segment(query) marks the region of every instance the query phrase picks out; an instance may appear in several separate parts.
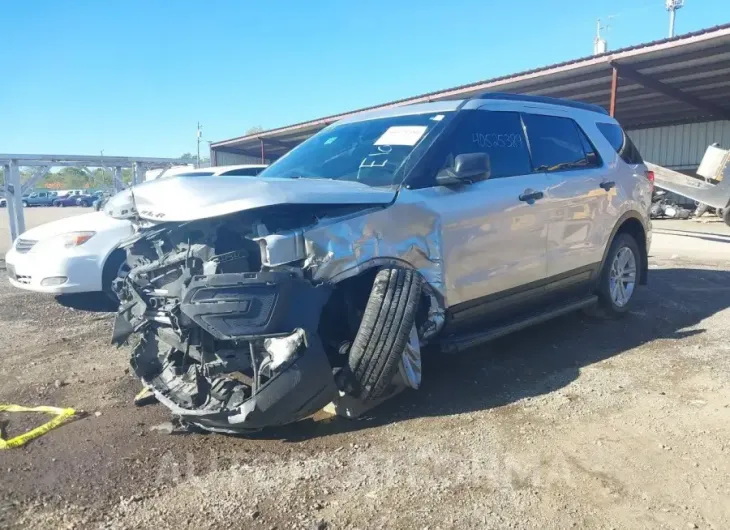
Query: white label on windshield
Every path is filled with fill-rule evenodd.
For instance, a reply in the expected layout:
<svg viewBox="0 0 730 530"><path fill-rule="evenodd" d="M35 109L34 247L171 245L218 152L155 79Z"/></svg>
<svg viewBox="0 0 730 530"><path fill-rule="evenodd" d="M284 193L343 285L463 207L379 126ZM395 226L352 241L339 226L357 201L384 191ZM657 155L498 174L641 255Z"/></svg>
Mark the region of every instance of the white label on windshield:
<svg viewBox="0 0 730 530"><path fill-rule="evenodd" d="M426 126L394 126L387 129L380 138L375 141L373 145L393 145L414 146L423 135L428 127Z"/></svg>
<svg viewBox="0 0 730 530"><path fill-rule="evenodd" d="M444 115L437 115L430 118L433 121L441 121L444 117Z"/></svg>

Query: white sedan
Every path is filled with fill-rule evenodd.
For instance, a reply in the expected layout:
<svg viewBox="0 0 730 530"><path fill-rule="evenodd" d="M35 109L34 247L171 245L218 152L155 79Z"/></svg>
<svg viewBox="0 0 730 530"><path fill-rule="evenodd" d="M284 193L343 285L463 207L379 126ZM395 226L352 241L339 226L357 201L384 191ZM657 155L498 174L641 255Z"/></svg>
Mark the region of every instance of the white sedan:
<svg viewBox="0 0 730 530"><path fill-rule="evenodd" d="M9 280L12 285L21 289L52 294L64 294L94 292L103 292L113 300L117 300L111 284L118 277L123 277L128 271L125 252L117 248L121 241L134 233L131 221L115 219L100 211L50 222L22 233L5 257ZM249 164L184 170L162 175L162 178L212 176L233 176L254 177L268 166L262 164Z"/></svg>
<svg viewBox="0 0 730 530"><path fill-rule="evenodd" d="M23 289L52 294L65 294L87 292L103 292L111 298L117 299L111 288L113 280L127 273L125 252L116 248L122 240L133 234L133 226L129 221L110 218L100 211L71 217L48 223L24 232L15 242L5 258L9 281L13 286Z"/></svg>

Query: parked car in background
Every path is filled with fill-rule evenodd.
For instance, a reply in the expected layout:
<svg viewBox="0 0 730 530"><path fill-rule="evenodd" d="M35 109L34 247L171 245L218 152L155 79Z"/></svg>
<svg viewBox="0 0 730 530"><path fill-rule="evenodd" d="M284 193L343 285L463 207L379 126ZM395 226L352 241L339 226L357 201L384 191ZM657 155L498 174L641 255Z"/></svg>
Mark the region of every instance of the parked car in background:
<svg viewBox="0 0 730 530"><path fill-rule="evenodd" d="M57 192L53 191L40 191L38 192L33 192L28 195L24 195L22 199L22 203L24 207L41 206L52 206L54 201L58 196Z"/></svg>
<svg viewBox="0 0 730 530"><path fill-rule="evenodd" d="M219 166L193 169L168 175L164 173L157 178L163 179L173 177L191 177L214 176L256 176L269 166L262 164L249 164L247 165L239 165Z"/></svg>
<svg viewBox="0 0 730 530"><path fill-rule="evenodd" d="M89 195L75 194L68 194L70 195L59 196L53 200L53 206L59 207L78 206L82 206L86 207L91 206L95 198Z"/></svg>
<svg viewBox="0 0 730 530"><path fill-rule="evenodd" d="M0 197L0 207L5 207L7 206L7 202L6 198L2 197L1 199Z"/></svg>
<svg viewBox="0 0 730 530"><path fill-rule="evenodd" d="M112 300L117 300L111 288L112 280L125 275L127 270L125 252L116 249L120 241L133 233L132 222L113 219L100 212L93 212L51 222L29 230L20 235L5 258L10 283L17 288L45 293L56 294L103 292Z"/></svg>

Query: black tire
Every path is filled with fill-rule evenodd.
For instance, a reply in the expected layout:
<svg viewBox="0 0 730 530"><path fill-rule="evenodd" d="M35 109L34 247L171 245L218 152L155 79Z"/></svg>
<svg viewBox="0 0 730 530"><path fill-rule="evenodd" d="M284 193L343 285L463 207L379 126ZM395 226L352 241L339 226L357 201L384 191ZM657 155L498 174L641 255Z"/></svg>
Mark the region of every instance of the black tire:
<svg viewBox="0 0 730 530"><path fill-rule="evenodd" d="M726 225L730 226L730 207L723 209L722 218Z"/></svg>
<svg viewBox="0 0 730 530"><path fill-rule="evenodd" d="M627 233L620 233L614 239L607 255L601 273L597 293L599 299L597 308L597 314L604 317L611 318L618 318L622 317L629 312L635 301L635 295L639 282L642 271L642 262L639 247L633 236ZM625 247L629 248L634 256L636 269L634 287L629 300L622 306L615 304L611 295L611 286L610 275L611 267L619 251Z"/></svg>
<svg viewBox="0 0 730 530"><path fill-rule="evenodd" d="M695 211L695 217L700 217L705 213L708 211L709 207L708 205L703 203L699 203Z"/></svg>
<svg viewBox="0 0 730 530"><path fill-rule="evenodd" d="M102 291L106 296L110 300L117 305L119 304L119 300L112 288L113 281L117 278L117 274L121 266L126 260L126 253L122 250L114 250L107 259L102 272Z"/></svg>
<svg viewBox="0 0 730 530"><path fill-rule="evenodd" d="M360 326L349 354L349 369L355 384L354 394L364 400L372 400L383 396L391 383L408 340L419 304L422 287L422 278L417 272L409 269L392 268L379 271L375 279Z"/></svg>
<svg viewBox="0 0 730 530"><path fill-rule="evenodd" d="M79 202L79 206L84 207L89 207L89 205L87 201L82 200L82 201Z"/></svg>
<svg viewBox="0 0 730 530"><path fill-rule="evenodd" d="M716 208L715 211L717 217L724 218L724 214L726 209L722 208Z"/></svg>

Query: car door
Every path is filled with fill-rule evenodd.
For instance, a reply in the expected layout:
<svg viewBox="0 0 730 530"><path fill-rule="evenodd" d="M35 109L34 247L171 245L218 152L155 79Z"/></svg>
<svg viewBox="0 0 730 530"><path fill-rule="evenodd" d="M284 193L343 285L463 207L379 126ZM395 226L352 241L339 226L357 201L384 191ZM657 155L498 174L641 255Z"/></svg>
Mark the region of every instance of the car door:
<svg viewBox="0 0 730 530"><path fill-rule="evenodd" d="M603 251L602 219L607 215L611 193L615 193L615 182L612 187L604 178L605 171L597 151L576 121L569 117L531 113L524 113L523 119L530 144L533 166L546 172L549 178L544 205L548 208L547 255L547 273L549 278L563 281L569 286L571 277L577 281L587 280L601 262Z"/></svg>
<svg viewBox="0 0 730 530"><path fill-rule="evenodd" d="M540 199L547 186L547 175L533 172L519 113L477 109L461 111L454 129L436 150L435 171L451 166L457 154L485 152L490 158L490 177L469 184L445 187L436 186L424 191L438 212L441 220L446 302L461 317L479 316L490 302L526 292L545 278L547 270L546 261L547 210Z"/></svg>

